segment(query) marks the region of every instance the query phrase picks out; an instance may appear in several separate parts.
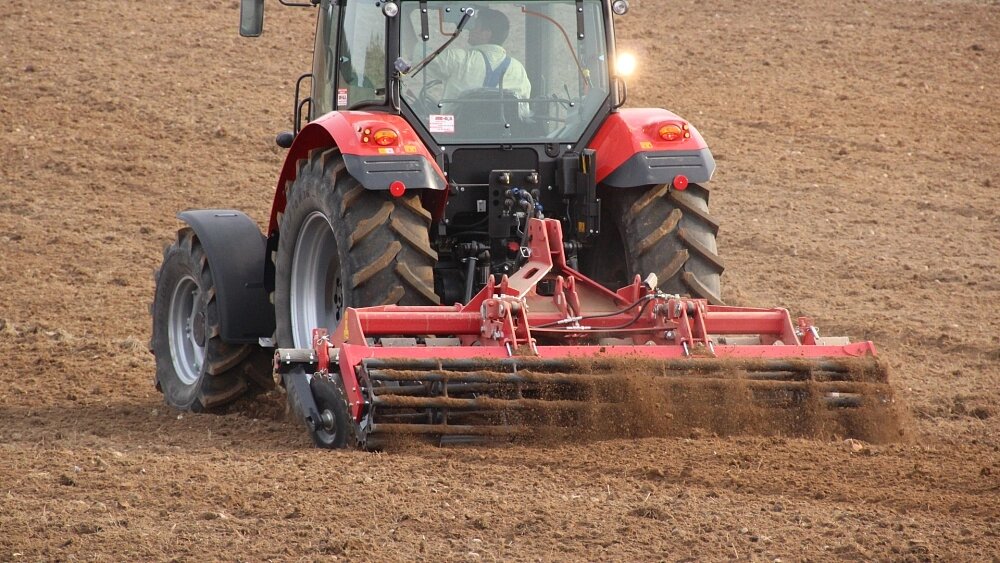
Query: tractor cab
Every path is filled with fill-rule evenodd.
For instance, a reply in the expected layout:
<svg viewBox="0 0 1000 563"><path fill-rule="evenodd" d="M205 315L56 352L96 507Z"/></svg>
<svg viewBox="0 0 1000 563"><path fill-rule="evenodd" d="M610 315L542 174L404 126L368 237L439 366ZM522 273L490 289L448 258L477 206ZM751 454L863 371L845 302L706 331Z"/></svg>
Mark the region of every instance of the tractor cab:
<svg viewBox="0 0 1000 563"><path fill-rule="evenodd" d="M428 145L439 147L457 144L542 144L577 145L623 97L614 92L610 61L615 49L607 1L598 0L507 0L472 3L450 0L384 2L320 0L307 117L311 121L331 111L370 110L404 114Z"/></svg>
<svg viewBox="0 0 1000 563"><path fill-rule="evenodd" d="M571 2L495 2L480 8L462 8L459 2L426 2L426 18L419 2L401 3L399 67L408 70L399 77L402 103L438 144L502 142L516 144L547 143L576 144L599 113L609 111L610 79L608 61L609 44L601 3L595 0L578 4Z"/></svg>

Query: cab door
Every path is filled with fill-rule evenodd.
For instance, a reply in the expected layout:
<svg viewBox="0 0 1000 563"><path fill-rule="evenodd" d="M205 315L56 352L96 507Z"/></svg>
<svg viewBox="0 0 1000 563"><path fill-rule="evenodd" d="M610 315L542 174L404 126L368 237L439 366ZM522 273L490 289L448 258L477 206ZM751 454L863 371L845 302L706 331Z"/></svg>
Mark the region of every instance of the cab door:
<svg viewBox="0 0 1000 563"><path fill-rule="evenodd" d="M337 108L334 95L338 88L336 68L337 47L339 43L339 22L341 9L337 0L322 0L320 4L315 37L312 77L311 113L309 117L311 121Z"/></svg>

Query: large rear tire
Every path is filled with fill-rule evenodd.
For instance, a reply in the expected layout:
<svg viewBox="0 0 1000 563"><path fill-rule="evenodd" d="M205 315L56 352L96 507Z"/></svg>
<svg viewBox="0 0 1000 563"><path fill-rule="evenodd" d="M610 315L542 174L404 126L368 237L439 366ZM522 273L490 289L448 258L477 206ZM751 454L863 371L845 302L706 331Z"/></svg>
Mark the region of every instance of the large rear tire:
<svg viewBox="0 0 1000 563"><path fill-rule="evenodd" d="M163 392L166 404L181 410L197 412L217 410L247 393L261 390L270 379L270 362L257 346L225 343L220 336L220 318L215 283L210 265L200 242L192 229L186 227L179 230L176 242L166 248L162 265L155 275L156 287L151 309L153 323L150 347L156 358L156 387Z"/></svg>
<svg viewBox="0 0 1000 563"><path fill-rule="evenodd" d="M279 347L311 348L313 328L335 329L347 308L394 304L405 305L433 305L441 303L434 291L433 270L437 257L429 242L430 215L423 207L417 194L409 194L396 198L385 192L368 191L349 174L337 149L315 150L298 163L297 177L286 189L287 204L279 223L279 240L275 260L276 279L273 298L276 321L275 339ZM318 447L337 448L354 445L357 441L343 424L350 420L340 386L312 379L311 389L321 411L328 411L329 424L310 433Z"/></svg>
<svg viewBox="0 0 1000 563"><path fill-rule="evenodd" d="M279 225L279 241L275 261L276 276L274 298L276 322L276 339L279 347L312 347L312 329L317 328L335 329L346 308L393 304L408 305L440 304L434 291L433 268L437 258L429 243L430 213L425 211L416 193L396 198L385 192L368 191L348 173L338 149L313 151L308 158L300 161L296 179L287 189L287 203Z"/></svg>
<svg viewBox="0 0 1000 563"><path fill-rule="evenodd" d="M720 277L724 269L724 264L718 253L716 239L719 224L708 214L709 190L692 183L684 192L672 189L666 184L646 188L616 189L606 192L602 217L602 233L595 243L581 254L581 265L584 273L613 289L627 285L637 273L644 279L649 273L656 273L659 288L668 293L703 298L714 304L722 304ZM625 256L625 264L620 263L620 256Z"/></svg>

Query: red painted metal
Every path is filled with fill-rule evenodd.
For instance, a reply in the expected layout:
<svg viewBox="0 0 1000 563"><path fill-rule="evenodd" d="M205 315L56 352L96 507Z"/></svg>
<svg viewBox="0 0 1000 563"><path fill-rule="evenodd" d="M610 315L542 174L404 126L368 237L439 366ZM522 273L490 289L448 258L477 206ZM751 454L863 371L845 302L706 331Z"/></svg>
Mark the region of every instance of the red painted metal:
<svg viewBox="0 0 1000 563"><path fill-rule="evenodd" d="M808 345L785 346L765 345L714 345L714 353L686 354L682 346L659 346L629 345L607 346L592 345L582 346L537 346L533 356L542 359L585 358L599 358L606 357L623 358L632 357L655 360L668 359L685 359L693 362L710 361L714 358L761 359L801 359L846 358L877 356L877 351L872 342L858 342L845 345L830 346ZM511 357L503 347L478 347L473 351L464 346L448 347L415 346L411 347L388 347L353 344L342 344L339 348L341 365L349 364L351 371L365 359L374 358L443 359L502 359Z"/></svg>
<svg viewBox="0 0 1000 563"><path fill-rule="evenodd" d="M313 348L316 352L317 364L317 370L324 373L329 371L330 357L330 352L328 331L323 328L314 328L312 331L312 338Z"/></svg>
<svg viewBox="0 0 1000 563"><path fill-rule="evenodd" d="M367 358L446 359L501 359L516 356L552 359L602 357L657 359L686 358L693 362L716 358L753 359L810 359L876 356L872 342L821 346L810 318L793 319L787 310L708 305L706 300L666 295L644 285L638 278L630 285L614 293L567 266L563 248L559 221L530 219L528 223L530 258L516 273L497 282L493 280L466 305L442 306L382 306L347 310L341 324L327 340L324 333L315 338L317 346L328 346L331 356L335 349L352 413L359 421L365 404L355 369ZM460 339L462 346L386 346L370 344L379 337L417 337L430 335ZM726 344L723 337L754 336L759 343L740 345ZM542 280L550 288L539 294Z"/></svg>
<svg viewBox="0 0 1000 563"><path fill-rule="evenodd" d="M696 128L677 115L664 109L652 108L627 108L611 114L598 131L593 140L589 143L589 147L598 151L597 181L600 182L635 154L642 152L685 151L700 150L708 146ZM672 141L664 140L659 133L660 128L674 123L691 136Z"/></svg>

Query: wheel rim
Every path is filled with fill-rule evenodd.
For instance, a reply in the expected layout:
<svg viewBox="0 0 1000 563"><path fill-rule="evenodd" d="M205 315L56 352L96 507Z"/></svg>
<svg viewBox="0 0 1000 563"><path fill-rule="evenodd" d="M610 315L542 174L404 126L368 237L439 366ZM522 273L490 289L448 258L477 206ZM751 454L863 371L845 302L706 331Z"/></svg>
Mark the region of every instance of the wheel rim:
<svg viewBox="0 0 1000 563"><path fill-rule="evenodd" d="M186 385L191 385L200 378L205 356L205 341L204 318L200 305L200 289L192 276L186 276L176 284L170 303L168 322L168 339L175 372L180 380Z"/></svg>
<svg viewBox="0 0 1000 563"><path fill-rule="evenodd" d="M290 299L293 344L299 348L312 348L312 329L317 328L333 329L339 322L345 306L342 276L338 251L332 227L326 216L320 212L314 212L306 218L297 238L291 268Z"/></svg>

